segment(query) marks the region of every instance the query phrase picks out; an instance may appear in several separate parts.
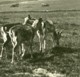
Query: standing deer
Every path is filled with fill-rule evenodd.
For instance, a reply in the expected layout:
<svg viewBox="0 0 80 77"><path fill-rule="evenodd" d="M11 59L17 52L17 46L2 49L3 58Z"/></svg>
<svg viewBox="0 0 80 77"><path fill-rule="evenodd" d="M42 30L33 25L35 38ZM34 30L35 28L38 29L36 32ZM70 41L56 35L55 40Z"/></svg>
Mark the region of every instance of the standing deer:
<svg viewBox="0 0 80 77"><path fill-rule="evenodd" d="M21 24L19 23L11 23L13 24L9 24L3 25L0 29L0 30L3 42L1 50L0 58L2 58L3 51L5 50L6 52L6 47L10 41L10 38L8 33L10 28L14 26L15 24L15 26Z"/></svg>
<svg viewBox="0 0 80 77"><path fill-rule="evenodd" d="M14 53L17 47L20 46L21 46L22 50L22 54L21 57L22 59L25 53L24 45L26 41L30 43L30 47L31 51L30 50L31 55L31 59L33 57L32 53L33 53L32 49L33 39L36 33L38 34L40 41L40 48L42 49L41 35L44 37L43 35L45 34L44 31L45 33L44 24L42 21L42 18L40 18L38 19L33 21L33 24L31 26L27 26L25 27L21 25L14 26L10 28L9 33L10 38L12 43L13 48L12 49L12 59L11 63L14 63Z"/></svg>

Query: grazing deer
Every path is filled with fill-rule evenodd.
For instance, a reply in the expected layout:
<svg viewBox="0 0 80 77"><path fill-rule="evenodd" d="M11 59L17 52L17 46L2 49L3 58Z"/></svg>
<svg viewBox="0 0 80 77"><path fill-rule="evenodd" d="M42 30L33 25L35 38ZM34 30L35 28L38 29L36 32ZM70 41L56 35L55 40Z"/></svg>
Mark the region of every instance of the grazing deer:
<svg viewBox="0 0 80 77"><path fill-rule="evenodd" d="M61 37L62 31L60 31L60 32L55 30L53 33L53 47L57 47L55 46L59 47L60 46L60 42L59 42Z"/></svg>
<svg viewBox="0 0 80 77"><path fill-rule="evenodd" d="M62 32L57 32L55 28L54 24L51 20L48 20L44 21L46 31L46 35L48 33L52 33L53 45L54 48L54 41L56 44L56 46L59 46L59 42L61 35Z"/></svg>

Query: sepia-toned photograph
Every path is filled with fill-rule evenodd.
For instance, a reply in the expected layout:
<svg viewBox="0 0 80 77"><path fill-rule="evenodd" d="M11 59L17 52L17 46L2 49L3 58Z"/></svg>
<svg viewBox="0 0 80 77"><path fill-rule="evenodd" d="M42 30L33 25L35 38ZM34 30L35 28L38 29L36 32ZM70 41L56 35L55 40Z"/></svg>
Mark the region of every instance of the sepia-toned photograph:
<svg viewBox="0 0 80 77"><path fill-rule="evenodd" d="M0 77L80 77L80 0L0 0Z"/></svg>

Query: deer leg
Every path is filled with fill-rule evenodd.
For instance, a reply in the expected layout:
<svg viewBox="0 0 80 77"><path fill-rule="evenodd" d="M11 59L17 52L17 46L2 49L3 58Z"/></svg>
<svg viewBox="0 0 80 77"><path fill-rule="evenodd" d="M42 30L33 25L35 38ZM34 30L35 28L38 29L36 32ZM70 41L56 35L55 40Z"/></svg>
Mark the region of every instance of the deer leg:
<svg viewBox="0 0 80 77"><path fill-rule="evenodd" d="M22 46L20 44L19 49L19 55L21 55L22 51Z"/></svg>
<svg viewBox="0 0 80 77"><path fill-rule="evenodd" d="M43 43L43 52L45 52L46 46L46 40L44 40Z"/></svg>
<svg viewBox="0 0 80 77"><path fill-rule="evenodd" d="M44 34L43 39L43 52L45 52L46 46L46 38L45 40L46 36Z"/></svg>
<svg viewBox="0 0 80 77"><path fill-rule="evenodd" d="M57 44L57 34L54 30L52 37L53 41L53 46L54 48Z"/></svg>
<svg viewBox="0 0 80 77"><path fill-rule="evenodd" d="M21 47L22 52L21 59L22 59L25 54L25 50L24 45L22 42Z"/></svg>
<svg viewBox="0 0 80 77"><path fill-rule="evenodd" d="M3 43L1 51L0 58L2 58L2 56L4 49L4 45Z"/></svg>
<svg viewBox="0 0 80 77"><path fill-rule="evenodd" d="M39 39L39 50L42 51L42 45L41 40L41 36L39 32L40 31L37 31L37 35Z"/></svg>
<svg viewBox="0 0 80 77"><path fill-rule="evenodd" d="M54 37L55 39L54 34L54 32L52 36L53 44L53 49L55 46L55 42Z"/></svg>
<svg viewBox="0 0 80 77"><path fill-rule="evenodd" d="M0 57L1 58L5 47L6 57L7 59L7 56L6 47L9 42L9 40L8 40L4 42L2 46Z"/></svg>
<svg viewBox="0 0 80 77"><path fill-rule="evenodd" d="M12 59L11 63L14 63L14 54L17 47L17 43L16 41L13 45L12 52Z"/></svg>
<svg viewBox="0 0 80 77"><path fill-rule="evenodd" d="M3 44L1 50L0 58L2 58L2 55L5 47L8 41L7 39L7 35L8 34L4 33L2 35L4 43Z"/></svg>
<svg viewBox="0 0 80 77"><path fill-rule="evenodd" d="M40 37L39 39L39 43L40 45L39 50L42 51L42 42Z"/></svg>
<svg viewBox="0 0 80 77"><path fill-rule="evenodd" d="M30 50L31 58L33 58L33 48L32 50L33 39L31 39L30 44Z"/></svg>
<svg viewBox="0 0 80 77"><path fill-rule="evenodd" d="M59 39L57 39L56 42L57 42L57 46L59 46Z"/></svg>
<svg viewBox="0 0 80 77"><path fill-rule="evenodd" d="M2 58L2 56L4 49L4 45L3 43L1 50L0 58Z"/></svg>
<svg viewBox="0 0 80 77"><path fill-rule="evenodd" d="M17 42L17 37L15 37L11 39L12 45L13 46L12 51L12 59L11 63L14 63L14 53L18 45Z"/></svg>

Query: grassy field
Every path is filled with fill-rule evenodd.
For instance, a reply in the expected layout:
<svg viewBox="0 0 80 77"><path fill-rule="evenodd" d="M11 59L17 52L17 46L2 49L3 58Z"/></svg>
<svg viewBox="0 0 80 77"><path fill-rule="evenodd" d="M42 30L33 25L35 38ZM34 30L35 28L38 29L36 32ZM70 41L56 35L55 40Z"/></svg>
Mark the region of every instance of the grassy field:
<svg viewBox="0 0 80 77"><path fill-rule="evenodd" d="M37 37L35 37L33 46L34 58L32 59L30 59L29 51L30 49L29 50L26 45L26 49L27 49L24 59L25 60L20 61L15 58L16 63L14 64L12 64L10 63L11 59L11 48L8 48L7 52L8 56L8 57L7 61L5 58L5 54L2 56L4 56L0 62L0 77L32 77L27 74L15 75L15 73L27 73L25 72L32 74L33 70L38 68L42 68L46 69L50 72L55 73L53 72L57 71L57 73L66 74L66 77L80 77L80 12L78 11L73 12L75 11L66 12L68 11L64 12L18 12L0 13L0 26L2 26L2 24L11 23L15 23L19 22L21 23L23 22L23 18L29 14L33 17L35 18L42 17L43 17L44 21L46 19L50 19L54 22L54 26L57 28L55 29L62 30L62 36L60 40L60 47L56 48L52 48L52 42L51 35L48 35L47 38L47 48L45 54L46 55L41 54L38 49L39 48L38 41ZM46 76L32 76L35 77L48 77ZM0 45L2 44L1 42Z"/></svg>
<svg viewBox="0 0 80 77"><path fill-rule="evenodd" d="M9 11L42 11L46 10L50 11L59 10L80 10L80 0L0 0L0 12ZM12 7L10 6L14 4L18 3L19 3L19 7ZM42 7L42 3L48 4L51 6L47 7Z"/></svg>
<svg viewBox="0 0 80 77"><path fill-rule="evenodd" d="M8 47L7 52L7 60L5 57L6 53L4 51L4 54L2 60L0 60L0 77L49 77L44 75L38 76L31 76L34 74L33 72L35 69L42 68L47 70L52 73L56 72L55 71L59 74L59 73L67 76L59 76L62 77L80 77L80 0L44 0L40 1L36 0L28 0L28 2L27 4L27 0L0 0L0 26L7 23L16 23L18 22L23 23L23 19L29 14L33 17L36 18L41 17L45 20L46 19L50 19L54 22L54 26L60 31L62 30L62 36L60 40L60 47L52 48L52 43L51 34L48 34L47 39L47 46L46 51L44 55L40 53L38 49L39 49L39 45L37 37L35 37L33 47L34 58L32 59L30 59L29 49L27 45L26 48L26 53L23 60L17 60L17 58L15 55L15 64L11 64L10 62L11 60L11 45L9 45L10 47ZM42 3L47 3L51 6L47 7L42 7ZM12 7L10 6L14 4L18 3L19 3L19 7ZM1 49L2 41L0 38L0 51ZM41 11L56 11L54 12L39 12ZM39 11L37 12L28 12L30 11ZM66 10L64 11L59 11L61 10ZM50 77L54 77L56 76L52 76ZM23 2L26 1L25 3ZM74 10L76 11L71 11ZM17 12L14 12L15 11Z"/></svg>

